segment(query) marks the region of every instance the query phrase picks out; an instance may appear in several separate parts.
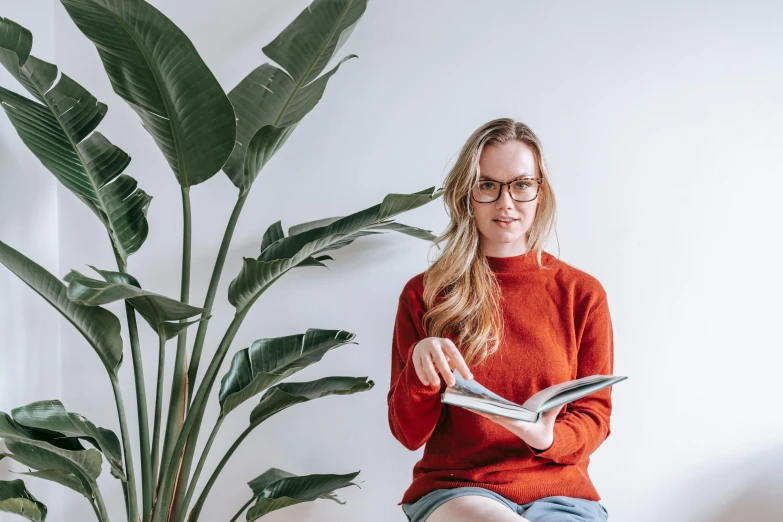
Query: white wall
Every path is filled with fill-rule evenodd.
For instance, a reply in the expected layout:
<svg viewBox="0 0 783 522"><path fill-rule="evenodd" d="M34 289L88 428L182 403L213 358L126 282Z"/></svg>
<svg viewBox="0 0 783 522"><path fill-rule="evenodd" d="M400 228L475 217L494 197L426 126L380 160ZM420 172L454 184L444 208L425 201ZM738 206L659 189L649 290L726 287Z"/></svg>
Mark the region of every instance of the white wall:
<svg viewBox="0 0 783 522"><path fill-rule="evenodd" d="M631 377L615 389L612 435L593 456L590 473L614 521L680 521L779 520L783 507L778 493L783 485L783 423L773 400L782 398L775 376L783 360L777 324L783 287L778 262L783 128L781 5L774 2L661 2L631 5L625 2L383 2L374 0L340 55L359 54L332 78L323 99L261 175L239 221L219 292L204 353L211 355L232 315L225 294L244 256L256 256L265 227L281 218L283 226L364 209L388 194L440 186L460 146L477 125L507 115L529 123L545 144L559 206L558 237L547 250L597 277L608 291L615 332L615 373ZM280 413L247 439L225 469L206 506L203 520L227 520L248 497L245 483L273 465L299 474L360 472L361 488L338 490L346 505L318 500L267 516L273 521L406 520L397 505L422 450L409 453L390 434L385 416L395 302L405 281L427 267L428 245L407 236L387 235L361 239L335 254L329 269L295 269L265 294L245 321L231 353L258 338L304 332L309 326L355 331L359 343L336 350L294 380L334 375L371 376L377 387L361 395L327 398ZM99 130L134 157L128 170L154 198L149 213L150 237L129 267L146 288L178 297L181 230L180 194L173 174L129 107L113 93L95 50L57 2L53 4L57 64L111 108ZM114 262L98 221L68 192L59 188L55 203L50 180L2 119L2 239L15 242L61 276L88 263L111 269ZM188 34L227 91L264 59L261 50L309 1L224 2L160 0L153 2ZM110 387L98 360L68 326L62 329L62 362L20 376L18 368L31 368L40 342L0 346L18 365L10 371L3 356L2 410L39 398L39 390L62 381L62 401L98 424L118 430ZM236 191L223 174L193 189L193 302L200 304ZM38 305L2 274L4 340L43 335L27 319L8 321L8 309ZM206 464L203 482L246 423L253 400L227 418ZM448 223L441 200L402 216L399 221L440 232ZM36 53L43 55L47 27L38 16L4 0L2 13L36 30ZM84 500L66 492L65 511L52 509L58 519L89 519L92 511ZM101 481L114 520L123 520L121 493L107 472ZM132 432L136 431L130 350L121 373ZM142 327L147 388L153 390L156 345L149 331ZM203 443L216 415L216 396L206 414Z"/></svg>

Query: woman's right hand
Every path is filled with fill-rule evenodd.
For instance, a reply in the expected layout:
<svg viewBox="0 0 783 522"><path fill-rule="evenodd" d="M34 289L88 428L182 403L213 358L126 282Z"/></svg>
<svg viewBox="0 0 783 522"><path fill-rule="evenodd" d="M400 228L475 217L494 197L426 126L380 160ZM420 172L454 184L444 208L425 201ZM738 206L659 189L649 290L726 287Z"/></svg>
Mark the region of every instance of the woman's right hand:
<svg viewBox="0 0 783 522"><path fill-rule="evenodd" d="M441 384L438 373L444 376L447 386L453 386L456 381L450 369L457 368L466 379L472 379L473 376L458 349L449 338L429 337L420 341L415 345L412 355L414 367L419 378L423 384L432 386Z"/></svg>

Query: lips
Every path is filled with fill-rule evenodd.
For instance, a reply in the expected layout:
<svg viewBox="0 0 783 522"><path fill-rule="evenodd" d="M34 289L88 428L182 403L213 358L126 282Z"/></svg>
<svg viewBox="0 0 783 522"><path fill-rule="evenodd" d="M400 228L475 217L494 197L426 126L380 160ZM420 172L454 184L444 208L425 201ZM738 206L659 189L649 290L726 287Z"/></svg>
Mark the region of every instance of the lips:
<svg viewBox="0 0 783 522"><path fill-rule="evenodd" d="M493 221L508 222L516 221L518 219L512 218L500 218L498 219L493 219Z"/></svg>

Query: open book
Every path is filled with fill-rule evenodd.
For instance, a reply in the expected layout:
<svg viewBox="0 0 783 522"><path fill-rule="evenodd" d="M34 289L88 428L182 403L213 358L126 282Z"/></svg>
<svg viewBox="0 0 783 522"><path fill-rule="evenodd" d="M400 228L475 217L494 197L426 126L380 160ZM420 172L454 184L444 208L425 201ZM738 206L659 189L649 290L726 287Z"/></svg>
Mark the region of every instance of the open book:
<svg viewBox="0 0 783 522"><path fill-rule="evenodd" d="M514 403L492 392L474 380L467 380L454 368L453 372L456 382L454 386L447 387L441 395L442 402L528 422L537 422L542 413L578 399L628 378L626 376L604 375L592 375L554 385L538 392L525 401L522 405Z"/></svg>

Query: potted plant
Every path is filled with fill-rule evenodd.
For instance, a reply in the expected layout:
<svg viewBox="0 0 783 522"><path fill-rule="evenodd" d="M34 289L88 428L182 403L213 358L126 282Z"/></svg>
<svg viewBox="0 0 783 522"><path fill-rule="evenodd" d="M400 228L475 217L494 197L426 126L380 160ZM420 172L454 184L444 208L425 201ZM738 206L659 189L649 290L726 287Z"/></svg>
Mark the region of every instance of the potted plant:
<svg viewBox="0 0 783 522"><path fill-rule="evenodd" d="M242 441L261 423L283 409L328 395L347 395L372 389L373 382L366 377L332 376L308 382L281 382L296 372L319 361L330 350L353 342L353 332L310 328L302 333L262 339L235 351L217 389L220 408L202 453L196 460L195 447L205 421L205 410L235 337L251 307L268 288L293 268L323 266L334 259L324 253L348 245L359 237L394 231L431 241L436 238L430 231L394 222L393 217L432 201L443 193L433 187L409 194L388 194L381 203L346 216L332 217L290 226L286 235L279 220L268 227L260 240L260 256L246 259L230 285L228 299L235 309L234 317L213 354L204 354L204 342L225 261L237 221L260 172L323 95L329 79L352 54L321 75L351 33L366 9L367 0L316 0L262 50L279 65L264 62L226 94L187 36L168 18L144 0L60 0L74 23L95 45L113 89L135 111L165 157L181 189L183 218L181 292L178 300L144 289L129 270L130 257L142 247L148 233L147 210L153 199L125 171L132 158L97 130L108 107L52 64L32 56L32 33L16 22L0 17L0 62L28 93L24 95L0 85L0 104L26 146L56 178L95 214L106 230L117 268L92 267L89 276L73 269L60 280L0 238L0 262L46 300L79 331L103 363L115 397L119 433L96 425L56 400L37 401L0 414L0 437L7 448L0 456L30 468L29 477L56 482L85 496L100 521L110 520L97 481L104 457L123 490L128 521L196 521L219 472ZM191 230L190 189L208 181L221 169L238 190L202 307L190 304ZM286 506L322 498L340 501L334 491L351 484L358 473L298 475L274 467L249 482L248 501L231 520L243 515L249 521ZM239 435L200 493L195 490L207 455L225 417L238 406L260 394L261 398L251 413L247 429ZM46 520L47 508L18 480L0 481L0 509L36 521ZM138 316L152 328L159 340L154 413L148 414L138 330ZM135 387L139 434L129 433L119 374L126 353L123 333L129 342ZM164 402L165 350L173 338L177 339L171 391ZM102 306L124 301L125 329L117 316ZM211 356L204 378L196 381L203 355ZM189 349L187 333L190 326L198 329ZM139 460L140 475L134 467L134 450Z"/></svg>

